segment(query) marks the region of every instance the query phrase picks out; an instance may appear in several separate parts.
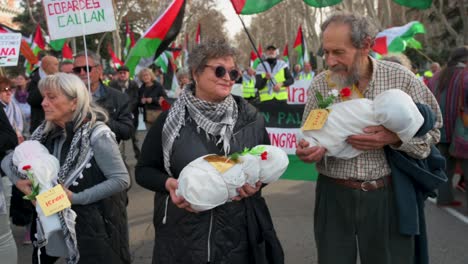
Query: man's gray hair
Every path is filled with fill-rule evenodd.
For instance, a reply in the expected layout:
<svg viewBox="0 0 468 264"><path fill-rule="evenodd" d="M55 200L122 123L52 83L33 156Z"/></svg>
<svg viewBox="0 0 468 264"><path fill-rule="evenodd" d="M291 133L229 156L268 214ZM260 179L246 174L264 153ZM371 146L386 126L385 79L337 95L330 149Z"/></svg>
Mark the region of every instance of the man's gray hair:
<svg viewBox="0 0 468 264"><path fill-rule="evenodd" d="M218 58L227 57L233 57L235 63L237 60L238 52L235 48L228 44L227 40L221 39L213 39L202 43L194 48L189 55L187 62L190 73L191 78L193 79L192 72L202 73L206 65L209 60Z"/></svg>
<svg viewBox="0 0 468 264"><path fill-rule="evenodd" d="M96 53L91 51L87 51L87 57L92 59L94 63L94 65L100 65L101 63L101 56ZM86 53L83 51L81 51L77 53L74 58L82 57L86 57Z"/></svg>
<svg viewBox="0 0 468 264"><path fill-rule="evenodd" d="M372 45L376 36L378 32L377 28L374 25L367 17L357 15L346 12L339 12L333 14L324 21L321 26L321 35L331 23L336 23L349 25L350 27L351 42L355 48L363 48L365 38L370 38Z"/></svg>

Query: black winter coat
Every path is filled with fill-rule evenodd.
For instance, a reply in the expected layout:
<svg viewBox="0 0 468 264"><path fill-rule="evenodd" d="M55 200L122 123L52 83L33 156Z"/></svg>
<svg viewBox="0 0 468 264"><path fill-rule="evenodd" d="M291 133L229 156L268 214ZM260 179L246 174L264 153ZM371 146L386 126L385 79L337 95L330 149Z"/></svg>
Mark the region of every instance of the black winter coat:
<svg viewBox="0 0 468 264"><path fill-rule="evenodd" d="M41 104L43 99L38 87L38 84L40 80L39 68L37 68L31 75L30 81L27 86L28 94L27 102L31 107L30 133L32 134L37 127L44 121L45 117L44 111Z"/></svg>
<svg viewBox="0 0 468 264"><path fill-rule="evenodd" d="M104 95L100 99L96 101L97 104L107 110L109 115L109 119L106 125L115 133L117 141L130 139L134 132L133 119L133 115L130 110L129 99L127 95L121 92L116 89L108 87L101 83L101 86L104 90Z"/></svg>
<svg viewBox="0 0 468 264"><path fill-rule="evenodd" d="M163 113L149 131L142 148L142 154L136 168L136 181L145 188L155 191L154 223L156 236L153 254L153 263L171 264L176 263L214 263L218 264L231 263L269 263L267 262L255 262L253 250L262 250L262 245L249 243L249 232L253 227L248 225L249 211L248 207L253 203L258 205L263 210L258 211L266 221L271 223L271 218L264 200L259 192L254 196L238 201L226 203L211 210L195 214L179 208L173 204L164 186L168 176L164 168L162 155L161 138L162 129L167 113ZM190 162L203 155L211 153L223 154L220 148L212 141L207 141L204 132L198 134L196 124L187 117L186 124L180 131L180 136L174 141L171 168L176 178L184 167ZM236 152L261 144L270 144L263 117L257 112L255 108L239 97L235 97L239 110L239 117L234 129L234 137L231 141L231 151ZM283 252L271 224L270 232L276 246L275 251L280 257L278 263L282 263ZM264 241L255 241L261 244Z"/></svg>

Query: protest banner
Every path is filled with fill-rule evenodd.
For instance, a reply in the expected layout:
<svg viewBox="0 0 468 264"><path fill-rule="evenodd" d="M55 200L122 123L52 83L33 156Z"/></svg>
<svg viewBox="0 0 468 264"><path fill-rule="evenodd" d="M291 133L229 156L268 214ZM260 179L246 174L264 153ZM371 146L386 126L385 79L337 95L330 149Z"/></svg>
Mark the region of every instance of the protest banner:
<svg viewBox="0 0 468 264"><path fill-rule="evenodd" d="M43 4L47 20L50 38L52 40L67 38L98 33L103 32L112 31L116 29L114 12L111 0L44 0Z"/></svg>
<svg viewBox="0 0 468 264"><path fill-rule="evenodd" d="M308 79L303 79L305 80L296 80L292 85L288 87L288 99L287 103L290 104L305 104L307 101L307 93L308 89L311 85L312 81L312 79L306 80Z"/></svg>
<svg viewBox="0 0 468 264"><path fill-rule="evenodd" d="M20 46L22 37L20 33L2 33L0 36L0 66L3 67L12 66L16 66L18 62L18 58L20 53Z"/></svg>
<svg viewBox="0 0 468 264"><path fill-rule="evenodd" d="M288 168L281 178L282 179L306 180L311 181L316 180L318 174L314 164L307 164L301 161L295 154L296 147L299 140L298 135L302 120L302 116L304 109L304 104L289 104L284 102L273 100L256 104L257 109L262 113L265 119L267 131L270 139L271 145L282 148L288 155L289 161L290 162Z"/></svg>

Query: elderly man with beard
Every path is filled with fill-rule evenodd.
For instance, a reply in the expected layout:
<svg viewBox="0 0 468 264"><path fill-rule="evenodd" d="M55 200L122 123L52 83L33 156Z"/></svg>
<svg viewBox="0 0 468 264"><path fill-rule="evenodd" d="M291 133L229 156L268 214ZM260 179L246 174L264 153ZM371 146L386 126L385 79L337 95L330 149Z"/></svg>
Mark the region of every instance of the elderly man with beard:
<svg viewBox="0 0 468 264"><path fill-rule="evenodd" d="M403 66L385 61L378 61L368 56L377 32L366 18L346 13L337 13L332 15L321 25L323 50L329 69L315 77L311 89L325 96L332 89L339 90L347 86L352 91L348 98L337 97L334 102L339 102L344 99L365 98L374 99L377 94L389 89L400 89L409 94L414 101L428 105L435 112L436 120L434 128L422 137L415 137L407 143L402 143L396 134L381 126L368 127L363 130L362 134L349 136L347 142L355 148L366 152L356 157L346 160L330 157L323 159L327 150L319 146L310 147L308 142L301 140L298 144L296 153L303 162L316 163L319 176L317 183L314 220L315 237L318 251L318 262L338 264L343 263L356 263L358 248L361 264L374 263L414 263L414 236L399 234L394 192L391 183L391 170L383 149L386 145L417 159L424 159L429 155L431 146L439 141L440 135L438 128L442 125L441 113L435 98L425 85ZM304 121L312 109L318 108L316 97L310 96L306 105L303 118Z"/></svg>

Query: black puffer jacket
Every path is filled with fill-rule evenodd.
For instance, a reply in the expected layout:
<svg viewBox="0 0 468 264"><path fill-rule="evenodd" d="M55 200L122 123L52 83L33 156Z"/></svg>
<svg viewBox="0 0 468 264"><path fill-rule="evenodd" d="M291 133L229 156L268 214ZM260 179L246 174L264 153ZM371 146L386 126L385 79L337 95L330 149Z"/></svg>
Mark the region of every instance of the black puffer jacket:
<svg viewBox="0 0 468 264"><path fill-rule="evenodd" d="M153 263L162 263L166 264L179 263L214 263L218 264L231 263L255 263L253 260L252 247L249 243L248 234L246 201L255 200L255 203L262 204L266 211L265 218L271 221L265 202L260 193L252 197L238 201L226 203L211 210L195 214L176 207L172 202L165 189L164 184L168 176L165 172L162 159L161 132L167 113L163 113L149 132L143 145L142 155L137 165L136 174L136 180L141 185L156 192L155 196L154 221L156 235L153 256ZM180 131L180 136L174 141L171 168L176 178L184 167L190 162L199 157L211 153L223 154L213 141L207 141L203 131L200 135L197 131L196 124L187 117L186 124ZM239 110L239 117L234 130L234 137L231 141L231 152L238 152L247 147L251 147L261 144L269 144L269 139L264 124L264 120L260 113L243 99L239 97L235 97ZM279 250L282 256L281 246Z"/></svg>
<svg viewBox="0 0 468 264"><path fill-rule="evenodd" d="M126 204L128 199L126 191L122 191L111 196L90 204L84 205L72 205L72 209L76 212L77 216L76 221L76 230L80 259L79 263L94 264L100 264L107 263L124 264L131 263L131 259L129 249L129 243ZM106 180L106 178L93 158L90 163L92 165L83 170L83 178L79 180L79 185L69 187L70 191L77 193L94 186ZM67 125L68 136L61 148L61 156L60 164L63 164L65 158L70 148L71 139L73 138L72 125L71 123ZM48 148L50 153L53 153L57 141L63 132L59 129L49 135L43 144Z"/></svg>

